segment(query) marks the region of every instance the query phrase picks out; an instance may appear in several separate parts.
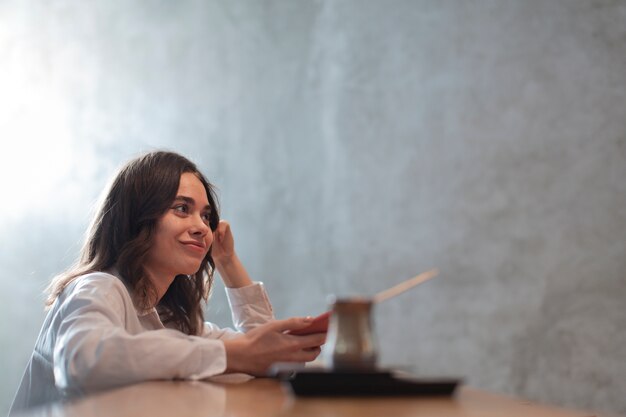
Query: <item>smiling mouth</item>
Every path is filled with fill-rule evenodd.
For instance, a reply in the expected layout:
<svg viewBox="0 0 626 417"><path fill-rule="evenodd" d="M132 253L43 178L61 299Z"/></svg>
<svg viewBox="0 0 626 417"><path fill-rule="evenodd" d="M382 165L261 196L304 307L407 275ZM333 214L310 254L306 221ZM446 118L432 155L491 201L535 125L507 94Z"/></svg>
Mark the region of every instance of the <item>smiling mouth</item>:
<svg viewBox="0 0 626 417"><path fill-rule="evenodd" d="M203 252L206 250L205 246L202 245L202 244L194 242L181 242L183 245L187 247L196 251Z"/></svg>

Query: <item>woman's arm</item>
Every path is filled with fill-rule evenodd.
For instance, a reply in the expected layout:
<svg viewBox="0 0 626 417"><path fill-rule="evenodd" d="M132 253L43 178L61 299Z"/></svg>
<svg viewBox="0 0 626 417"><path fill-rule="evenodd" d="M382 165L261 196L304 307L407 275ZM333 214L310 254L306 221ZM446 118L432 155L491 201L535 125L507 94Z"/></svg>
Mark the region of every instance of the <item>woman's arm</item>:
<svg viewBox="0 0 626 417"><path fill-rule="evenodd" d="M222 341L187 335L174 329L147 330L139 319L127 291L118 279L107 274L94 274L82 279L65 299L56 301L61 303L53 312L55 317L48 331L55 335L52 353L55 385L69 396L73 396L99 389L119 386L153 379L200 379L223 373L226 368L226 355ZM160 323L154 311L153 323ZM148 315L143 315L142 321L150 319Z"/></svg>
<svg viewBox="0 0 626 417"><path fill-rule="evenodd" d="M238 288L226 288L226 292L232 316L232 322L235 328L241 332L247 332L259 326L271 321L275 320L272 307L267 294L262 283L255 283L249 286ZM240 333L228 328L221 328L209 322L205 322L204 327L203 336L210 338L225 339L238 336Z"/></svg>
<svg viewBox="0 0 626 417"><path fill-rule="evenodd" d="M285 331L308 326L309 319L294 319L274 321L260 325L247 333L230 334L221 340L198 336L190 336L173 329L147 330L144 326L147 322L160 323L155 311L139 317L123 284L116 278L107 274L95 274L80 281L68 297L64 298L52 313L56 316L49 330L54 333L53 356L55 385L67 395L72 397L96 390L156 379L201 379L227 372L244 372L261 376L274 362L307 361L317 356L325 335L298 336L288 335ZM154 320L150 320L149 314L155 314Z"/></svg>
<svg viewBox="0 0 626 417"><path fill-rule="evenodd" d="M268 297L261 284L254 285L243 265L236 254L234 247L234 240L230 226L225 220L220 222L214 234L214 240L212 246L212 255L219 273L227 288L235 325L246 332L237 337L227 333L222 335L226 356L226 372L242 372L255 375L264 375L272 364L278 362L306 362L314 360L320 354L320 346L325 342L325 334L316 334L304 336L287 335L288 331L307 327L312 322L313 318L293 318L285 320L274 320Z"/></svg>
<svg viewBox="0 0 626 417"><path fill-rule="evenodd" d="M253 282L236 253L234 245L234 240L230 225L227 221L221 220L213 233L212 254L217 269L225 285L228 298L231 309L233 322L237 329L244 332L275 319L273 313L271 304L263 286L261 282ZM210 337L227 338L232 335L206 323L204 335Z"/></svg>

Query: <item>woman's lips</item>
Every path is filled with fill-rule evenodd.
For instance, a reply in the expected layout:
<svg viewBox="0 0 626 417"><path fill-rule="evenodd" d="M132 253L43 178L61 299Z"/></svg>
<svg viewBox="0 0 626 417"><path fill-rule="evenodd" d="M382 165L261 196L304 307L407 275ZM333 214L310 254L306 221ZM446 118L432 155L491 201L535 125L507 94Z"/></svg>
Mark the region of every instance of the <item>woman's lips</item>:
<svg viewBox="0 0 626 417"><path fill-rule="evenodd" d="M181 242L185 247L195 252L203 254L207 251L206 250L205 246L198 242Z"/></svg>

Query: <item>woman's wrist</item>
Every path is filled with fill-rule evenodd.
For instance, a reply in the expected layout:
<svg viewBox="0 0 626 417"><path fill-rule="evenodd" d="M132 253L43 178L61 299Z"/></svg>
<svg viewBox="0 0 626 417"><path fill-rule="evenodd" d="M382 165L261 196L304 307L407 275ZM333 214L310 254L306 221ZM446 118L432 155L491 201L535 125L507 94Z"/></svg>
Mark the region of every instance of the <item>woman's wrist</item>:
<svg viewBox="0 0 626 417"><path fill-rule="evenodd" d="M230 288L238 288L250 285L253 283L243 265L235 253L233 255L226 258L224 257L215 261L217 270L226 286Z"/></svg>
<svg viewBox="0 0 626 417"><path fill-rule="evenodd" d="M236 259L238 258L235 252L232 255L224 256L214 260L217 268L222 269L224 269L229 267L234 264Z"/></svg>
<svg viewBox="0 0 626 417"><path fill-rule="evenodd" d="M226 357L226 366L225 373L246 372L247 368L245 364L246 354L245 356L246 348L246 340L244 336L231 339L223 340Z"/></svg>

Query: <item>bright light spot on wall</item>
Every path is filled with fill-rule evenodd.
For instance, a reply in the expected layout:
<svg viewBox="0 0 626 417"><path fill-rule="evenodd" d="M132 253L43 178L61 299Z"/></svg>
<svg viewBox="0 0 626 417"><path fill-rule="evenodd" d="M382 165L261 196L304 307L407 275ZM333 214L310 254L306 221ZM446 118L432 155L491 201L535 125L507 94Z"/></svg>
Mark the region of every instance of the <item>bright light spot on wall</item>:
<svg viewBox="0 0 626 417"><path fill-rule="evenodd" d="M0 220L4 221L17 219L34 212L39 212L58 202L59 190L71 169L71 135L64 98L56 91L48 70L42 66L42 59L17 45L11 44L10 54L2 54L0 61L0 191L4 203L0 207ZM0 34L0 46L6 46L6 40Z"/></svg>

